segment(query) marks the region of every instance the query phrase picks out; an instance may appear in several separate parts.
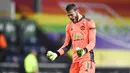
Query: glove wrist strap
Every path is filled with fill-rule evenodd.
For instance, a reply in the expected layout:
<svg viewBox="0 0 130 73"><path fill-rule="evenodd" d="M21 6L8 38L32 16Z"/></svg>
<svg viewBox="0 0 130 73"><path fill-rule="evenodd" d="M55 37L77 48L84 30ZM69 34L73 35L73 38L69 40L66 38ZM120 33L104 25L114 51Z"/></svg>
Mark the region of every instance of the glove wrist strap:
<svg viewBox="0 0 130 73"><path fill-rule="evenodd" d="M58 58L60 55L60 53L58 51L54 53L58 54L57 55Z"/></svg>

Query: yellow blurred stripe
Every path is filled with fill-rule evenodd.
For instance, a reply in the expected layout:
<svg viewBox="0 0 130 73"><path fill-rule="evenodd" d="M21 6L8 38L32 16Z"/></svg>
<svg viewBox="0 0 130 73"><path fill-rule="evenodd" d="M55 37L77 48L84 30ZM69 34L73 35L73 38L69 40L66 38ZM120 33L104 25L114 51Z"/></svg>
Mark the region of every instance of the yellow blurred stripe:
<svg viewBox="0 0 130 73"><path fill-rule="evenodd" d="M46 25L50 24L53 25L57 25L66 24L70 21L66 15L62 15L58 14L60 15L48 14L37 14L33 16L30 16L30 18L37 21L38 23Z"/></svg>
<svg viewBox="0 0 130 73"><path fill-rule="evenodd" d="M130 67L130 57L129 59L130 54L130 50L122 50L108 49L94 49L95 55L96 66L103 67L112 67L110 66L117 67ZM68 54L71 59L72 56L72 50L69 50Z"/></svg>
<svg viewBox="0 0 130 73"><path fill-rule="evenodd" d="M36 21L40 24L46 25L50 24L51 25L65 25L71 20L66 16L68 15L63 15L59 14L55 15L57 14L50 14L40 13L38 14L30 15L26 16L30 19L32 19ZM112 17L114 18L110 18L117 24L115 25L124 25L124 23L120 20L119 19ZM126 23L130 23L130 18L128 17L123 17L122 20ZM16 14L16 19L19 19L21 15L22 14ZM97 22L97 25L98 23L95 19L95 22Z"/></svg>

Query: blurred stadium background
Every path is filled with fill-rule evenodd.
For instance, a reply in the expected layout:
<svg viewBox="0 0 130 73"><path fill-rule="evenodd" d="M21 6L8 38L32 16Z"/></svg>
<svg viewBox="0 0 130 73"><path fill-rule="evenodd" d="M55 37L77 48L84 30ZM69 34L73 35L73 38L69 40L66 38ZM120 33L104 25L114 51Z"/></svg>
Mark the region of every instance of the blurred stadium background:
<svg viewBox="0 0 130 73"><path fill-rule="evenodd" d="M64 9L65 6L70 3L76 3L79 8L81 13L88 17L92 19L96 22L97 30L97 41L95 49L95 59L97 68L96 69L96 73L129 73L130 71L130 57L129 59L130 51L130 0L0 0L0 31L3 31L5 35L8 45L7 44L7 49L6 56L4 60L0 62L0 73L23 73L23 62L24 58L32 48L37 50L38 54L37 58L38 58L40 73L69 73L69 67L71 63L71 58L72 52L71 50L66 54L61 57L59 57L56 61L52 62L51 62L46 58L45 54L47 50L50 50L55 51L63 44L65 33L65 28L66 24L70 21L68 17L66 15Z"/></svg>

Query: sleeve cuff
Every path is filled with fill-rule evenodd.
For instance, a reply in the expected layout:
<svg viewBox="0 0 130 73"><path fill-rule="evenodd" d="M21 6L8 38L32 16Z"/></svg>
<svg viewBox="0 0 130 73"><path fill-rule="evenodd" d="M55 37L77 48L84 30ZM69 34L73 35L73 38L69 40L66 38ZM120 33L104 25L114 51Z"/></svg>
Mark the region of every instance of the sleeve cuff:
<svg viewBox="0 0 130 73"><path fill-rule="evenodd" d="M59 58L60 55L61 54L57 51L56 53L58 56Z"/></svg>
<svg viewBox="0 0 130 73"><path fill-rule="evenodd" d="M88 53L88 49L86 48L84 48L85 53Z"/></svg>

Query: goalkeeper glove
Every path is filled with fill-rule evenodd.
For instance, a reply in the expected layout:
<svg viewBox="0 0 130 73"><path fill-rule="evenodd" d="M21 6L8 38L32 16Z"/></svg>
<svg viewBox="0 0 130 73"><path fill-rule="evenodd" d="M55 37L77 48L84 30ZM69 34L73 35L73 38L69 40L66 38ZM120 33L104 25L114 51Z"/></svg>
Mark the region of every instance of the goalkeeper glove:
<svg viewBox="0 0 130 73"><path fill-rule="evenodd" d="M53 61L59 56L57 54L51 51L48 51L47 53L47 57L52 61Z"/></svg>
<svg viewBox="0 0 130 73"><path fill-rule="evenodd" d="M81 49L83 48L78 47L76 48L77 54L79 57L80 57L84 55L84 54L88 52L87 48Z"/></svg>

